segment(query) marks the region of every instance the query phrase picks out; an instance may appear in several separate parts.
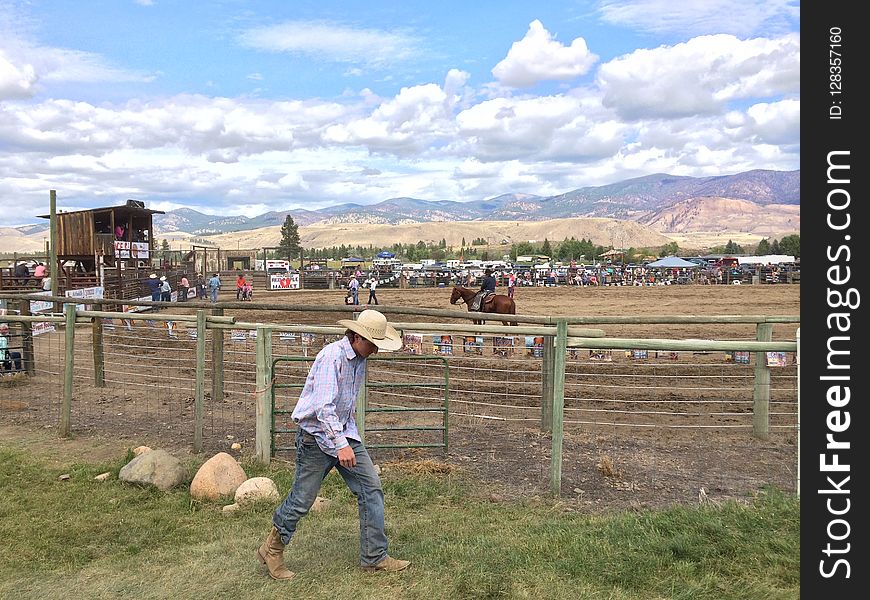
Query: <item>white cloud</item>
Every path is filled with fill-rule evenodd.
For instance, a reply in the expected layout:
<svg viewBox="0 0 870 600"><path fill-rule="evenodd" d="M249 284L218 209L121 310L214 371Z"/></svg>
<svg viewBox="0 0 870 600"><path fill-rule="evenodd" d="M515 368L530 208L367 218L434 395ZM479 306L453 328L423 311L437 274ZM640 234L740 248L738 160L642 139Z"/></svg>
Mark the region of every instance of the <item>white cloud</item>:
<svg viewBox="0 0 870 600"><path fill-rule="evenodd" d="M252 28L239 35L239 42L244 46L263 51L306 55L323 60L345 63L383 66L408 59L419 53L417 39L403 32L356 28L339 24L320 21L290 21L274 25Z"/></svg>
<svg viewBox="0 0 870 600"><path fill-rule="evenodd" d="M35 92L35 88L38 78L36 71L32 64L14 64L6 55L4 51L0 48L0 100L31 97Z"/></svg>
<svg viewBox="0 0 870 600"><path fill-rule="evenodd" d="M502 85L517 88L529 88L542 81L553 80L561 81L573 79L583 75L588 71L599 57L589 51L584 38L577 38L567 47L556 41L539 20L534 20L530 25L525 37L512 45L506 57L492 69L492 74Z"/></svg>
<svg viewBox="0 0 870 600"><path fill-rule="evenodd" d="M740 40L736 35L706 35L668 46L635 51L600 65L593 82L583 79L597 60L581 37L565 46L536 21L493 70L495 82L479 82L465 69L449 68L439 83L422 79L391 94L387 86L348 88L336 100L272 100L249 96L235 98L180 94L123 102L87 102L52 92L54 82L147 81L151 75L124 70L95 54L40 46L0 35L0 197L7 205L0 219L24 221L46 211L47 189L57 189L64 208L113 204L129 197L146 199L151 207L167 210L187 205L211 214L253 214L299 206L312 209L341 202L373 203L397 196L474 201L510 192L546 195L656 172L692 175L731 173L754 168L798 169L800 148L800 35ZM245 44L264 51L297 53L342 63L333 73L361 75L373 65L384 66L419 52L420 42L407 34L306 22L295 22L247 31ZM567 81L550 95L516 90L546 81ZM238 72L256 80L264 67L254 64ZM675 9L670 12L673 26L689 12Z"/></svg>
<svg viewBox="0 0 870 600"><path fill-rule="evenodd" d="M714 31L745 37L757 34L778 35L786 31L789 23L799 21L799 0L694 0L687 2L675 2L671 0L602 0L599 8L602 20L608 23L655 33L676 33L688 36L700 35Z"/></svg>
<svg viewBox="0 0 870 600"><path fill-rule="evenodd" d="M412 152L425 151L428 146L437 140L452 133L454 127L447 94L435 83L401 89L397 96L381 103L367 116L327 127L324 138L327 143L337 143L347 145L365 144L372 152L389 152L402 155ZM459 75L451 75L459 79Z"/></svg>
<svg viewBox="0 0 870 600"><path fill-rule="evenodd" d="M742 41L731 35L702 36L674 46L639 50L601 65L596 80L603 93L603 104L617 111L623 118L634 119L648 117L678 118L695 114L715 114L723 112L729 101L749 98L768 97L798 93L800 84L800 42L798 34L791 34L775 39L760 38Z"/></svg>
<svg viewBox="0 0 870 600"><path fill-rule="evenodd" d="M38 85L53 82L70 82L93 83L106 81L115 83L122 82L147 82L155 80L156 74L133 71L113 66L100 56L92 53L66 49L31 45L16 38L7 37L0 40L0 99L25 98L34 96L38 91ZM0 36L9 33L0 30Z"/></svg>

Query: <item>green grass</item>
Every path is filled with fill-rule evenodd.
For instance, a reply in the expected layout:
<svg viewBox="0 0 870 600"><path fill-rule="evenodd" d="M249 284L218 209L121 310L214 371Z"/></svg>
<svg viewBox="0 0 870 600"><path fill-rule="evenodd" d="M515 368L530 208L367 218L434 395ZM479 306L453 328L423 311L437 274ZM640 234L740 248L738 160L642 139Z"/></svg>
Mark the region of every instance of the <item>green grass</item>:
<svg viewBox="0 0 870 600"><path fill-rule="evenodd" d="M121 455L114 464L78 464L61 466L17 448L0 445L0 598L255 599L285 598L424 599L508 598L620 600L671 599L791 599L799 597L799 500L770 491L741 503L600 515L565 512L559 503L547 500L495 504L482 499L487 494L455 476L383 474L391 555L412 560L410 570L394 574L367 574L357 569L358 525L355 502L337 474L329 475L320 494L334 501L327 512L306 517L284 555L290 568L299 574L290 582L272 582L253 554L268 531L274 506L249 507L229 517L220 514L221 503L192 502L186 487L167 493L118 482L116 474L129 458ZM266 467L243 463L247 476L271 476L283 495L289 489L293 475L281 464ZM108 470L114 476L99 484L92 478ZM62 472L72 475L68 482L57 479Z"/></svg>

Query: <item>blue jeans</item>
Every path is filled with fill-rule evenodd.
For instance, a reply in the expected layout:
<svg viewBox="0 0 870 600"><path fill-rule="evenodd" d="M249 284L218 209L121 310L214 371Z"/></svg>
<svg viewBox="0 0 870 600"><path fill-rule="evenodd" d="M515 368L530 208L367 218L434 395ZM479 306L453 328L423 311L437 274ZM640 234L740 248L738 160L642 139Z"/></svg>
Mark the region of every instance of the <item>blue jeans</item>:
<svg viewBox="0 0 870 600"><path fill-rule="evenodd" d="M0 363L5 371L13 371L13 365L15 371L22 371L22 361L21 354L16 351L7 351L4 356L6 356Z"/></svg>
<svg viewBox="0 0 870 600"><path fill-rule="evenodd" d="M351 291L352 296L354 305L359 305L358 288L352 288Z"/></svg>
<svg viewBox="0 0 870 600"><path fill-rule="evenodd" d="M336 468L353 494L357 497L360 527L360 566L373 566L387 557L387 538L385 532L384 496L380 480L369 455L362 443L348 439L350 446L355 452L357 464L351 469L340 465L338 459L323 452L317 444L314 437L298 429L296 436L296 465L295 476L291 491L273 515L273 523L278 530L283 543L288 544L295 533L299 520L306 515L317 497L323 480L332 469Z"/></svg>
<svg viewBox="0 0 870 600"><path fill-rule="evenodd" d="M210 288L210 299L212 303L218 302L217 301L219 288Z"/></svg>

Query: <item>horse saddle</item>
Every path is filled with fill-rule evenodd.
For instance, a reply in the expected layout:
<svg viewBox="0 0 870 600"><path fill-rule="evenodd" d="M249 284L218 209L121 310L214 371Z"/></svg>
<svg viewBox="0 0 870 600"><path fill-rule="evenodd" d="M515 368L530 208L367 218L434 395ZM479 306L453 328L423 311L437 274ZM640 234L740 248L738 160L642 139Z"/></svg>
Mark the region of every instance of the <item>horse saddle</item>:
<svg viewBox="0 0 870 600"><path fill-rule="evenodd" d="M495 296L495 292L489 291L485 291L479 292L473 302L472 309L479 311L483 311L483 306L493 301Z"/></svg>

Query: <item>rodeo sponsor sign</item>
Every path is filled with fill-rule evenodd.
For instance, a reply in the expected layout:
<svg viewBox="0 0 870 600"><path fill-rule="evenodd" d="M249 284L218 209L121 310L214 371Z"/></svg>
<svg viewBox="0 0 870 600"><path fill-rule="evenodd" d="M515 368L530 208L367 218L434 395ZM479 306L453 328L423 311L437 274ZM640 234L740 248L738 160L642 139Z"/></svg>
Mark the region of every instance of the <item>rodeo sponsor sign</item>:
<svg viewBox="0 0 870 600"><path fill-rule="evenodd" d="M85 300L88 299L104 299L104 289L101 285L96 287L83 288L68 290L64 293L66 297ZM84 303L82 304L76 304L76 311L85 310L92 310L92 305Z"/></svg>
<svg viewBox="0 0 870 600"><path fill-rule="evenodd" d="M285 273L283 274L274 274L270 275L270 290L279 290L300 289L300 281L298 273Z"/></svg>
<svg viewBox="0 0 870 600"><path fill-rule="evenodd" d="M30 311L33 316L41 313L51 313L54 308L54 303L40 300L30 301ZM56 331L52 322L31 322L31 332L33 336L42 335L40 334ZM51 296L50 291L36 293L36 295L42 295Z"/></svg>

